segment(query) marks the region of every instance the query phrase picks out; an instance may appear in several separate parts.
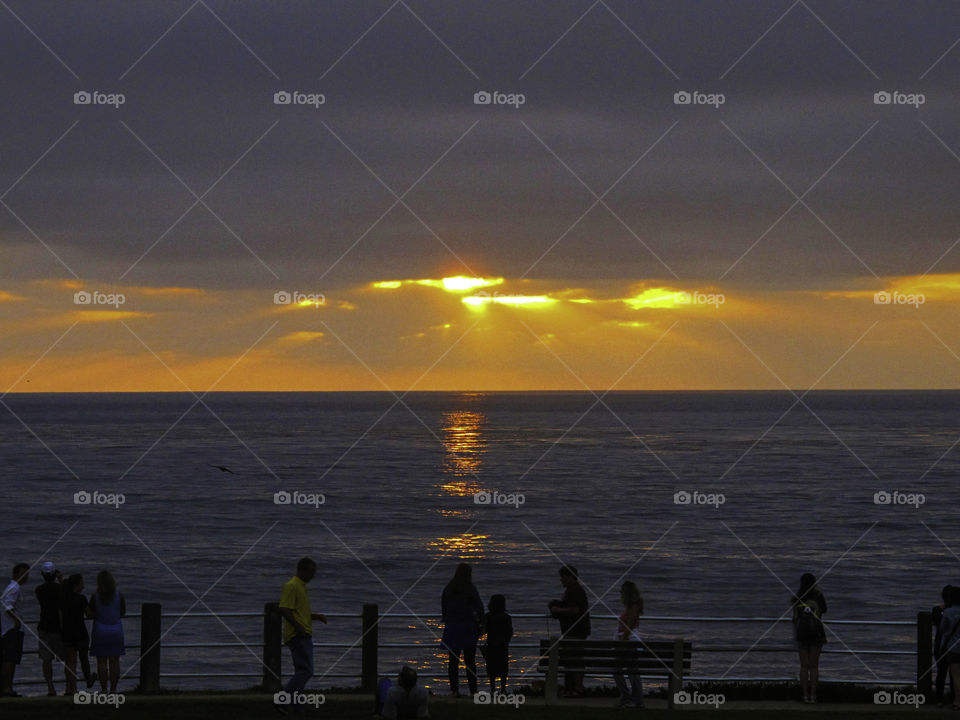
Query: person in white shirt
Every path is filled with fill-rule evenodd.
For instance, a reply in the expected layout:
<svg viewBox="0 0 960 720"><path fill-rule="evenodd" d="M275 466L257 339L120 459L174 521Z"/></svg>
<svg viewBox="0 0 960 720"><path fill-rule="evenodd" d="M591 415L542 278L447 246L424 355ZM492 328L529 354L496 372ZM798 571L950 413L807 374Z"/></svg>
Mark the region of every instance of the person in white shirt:
<svg viewBox="0 0 960 720"><path fill-rule="evenodd" d="M13 682L16 666L21 661L24 636L21 616L22 598L21 587L29 581L29 564L19 563L13 567L12 578L0 597L0 659L0 697L18 697L13 688Z"/></svg>

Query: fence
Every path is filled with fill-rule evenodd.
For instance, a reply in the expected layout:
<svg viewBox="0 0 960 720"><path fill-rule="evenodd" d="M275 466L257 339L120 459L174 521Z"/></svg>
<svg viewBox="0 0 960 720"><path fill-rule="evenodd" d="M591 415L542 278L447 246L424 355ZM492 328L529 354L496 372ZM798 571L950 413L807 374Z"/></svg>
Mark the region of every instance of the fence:
<svg viewBox="0 0 960 720"><path fill-rule="evenodd" d="M262 612L209 612L163 613L159 603L143 603L139 616L129 616L125 621L139 625L139 644L127 644L127 649L139 651L137 666L140 692L158 693L164 680L215 678L256 679L265 691L274 692L280 688L282 653L282 620L275 603L267 603ZM360 634L354 643L315 642L315 648L342 651L341 659L351 652L360 652L359 670L344 672L318 672L318 680L359 680L362 690L372 692L381 674L380 650L428 649L424 642L381 642L381 623L385 620L439 620L435 615L404 613L380 614L377 604L363 604L361 613L326 613L330 620L360 620ZM878 628L916 628L916 646L910 649L824 647L823 655L882 656L916 656L916 677L911 679L884 680L856 678L838 678L834 681L879 685L915 685L918 691L930 696L932 692L933 643L931 612L919 612L916 621L891 621L835 619L824 622L832 627L855 626ZM176 642L163 635L163 620L199 620L204 619L260 619L262 626L262 640L258 642ZM166 650L236 649L252 653L263 667L256 672L164 672L161 653ZM789 619L768 617L642 616L644 626L663 624L691 626L718 624L769 624L788 623ZM753 646L725 643L697 643L695 633L684 633L686 640L693 641L694 660L706 654L735 653L794 653L793 646ZM520 677L541 677L535 668L539 642L513 641L511 650L517 666L530 668L519 672ZM794 677L715 677L692 675L686 679L693 681L792 681ZM520 622L548 620L544 614L514 613L511 617ZM45 683L41 678L20 678L17 683L28 685ZM615 621L617 616L595 614L593 619ZM38 654L36 650L25 650L25 656ZM547 627L542 636L551 635Z"/></svg>

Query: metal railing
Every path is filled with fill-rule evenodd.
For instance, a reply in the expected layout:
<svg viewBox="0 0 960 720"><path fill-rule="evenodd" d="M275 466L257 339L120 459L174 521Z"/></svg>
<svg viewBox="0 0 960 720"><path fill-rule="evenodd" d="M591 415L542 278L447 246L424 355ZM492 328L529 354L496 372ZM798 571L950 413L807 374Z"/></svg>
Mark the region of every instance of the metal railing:
<svg viewBox="0 0 960 720"><path fill-rule="evenodd" d="M263 612L161 612L159 604L146 603L141 614L127 617L124 622L139 625L141 641L126 645L128 650L140 650L139 687L144 692L158 691L161 680L260 678L263 689L274 691L280 685L281 620L274 603L266 604ZM358 640L351 643L319 641L314 643L315 648L342 651L341 658L352 651L361 653L360 672L316 672L319 680L360 679L362 688L372 690L379 676L379 651L441 649L436 637L410 642L380 641L382 622L391 620L440 621L440 616L429 613L379 613L376 605L365 605L361 613L325 613L329 620L360 620L361 630ZM916 685L921 692L929 691L932 656L930 613L919 613L916 621L833 619L823 622L829 626L852 626L886 628L917 628L917 645L911 649L824 647L824 655L881 656L917 656L917 677L912 680L879 680L875 678L839 678L834 681L876 685ZM218 650L241 649L258 653L264 669L254 672L163 672L157 651L155 663L148 659L149 651L161 650ZM236 641L210 642L167 641L160 629L166 623L215 619L259 619L263 624L263 639L253 642ZM646 615L640 618L642 625L765 624L772 626L790 622L790 618ZM694 641L694 654L751 653L794 653L793 645L697 644L695 636L684 637ZM510 643L514 666L520 668L519 677L542 676L536 664L540 649L539 642L519 640ZM715 677L690 675L686 679L694 681L782 682L796 680L793 676L756 677ZM512 613L511 618L522 621L545 621L544 638L551 635L549 615L537 613ZM19 673L18 685L43 685L44 679ZM616 622L618 616L610 614L591 614L593 620ZM424 679L443 680L446 675L421 675ZM24 656L37 656L38 650L26 649Z"/></svg>

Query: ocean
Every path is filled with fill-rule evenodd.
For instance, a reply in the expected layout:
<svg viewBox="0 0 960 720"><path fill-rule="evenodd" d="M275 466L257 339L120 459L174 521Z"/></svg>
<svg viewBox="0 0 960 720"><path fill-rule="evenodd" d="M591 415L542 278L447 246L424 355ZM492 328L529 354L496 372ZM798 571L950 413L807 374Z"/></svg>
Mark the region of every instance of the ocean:
<svg viewBox="0 0 960 720"><path fill-rule="evenodd" d="M382 641L417 646L381 649L381 673L392 675L403 660L427 675L446 674L436 641L440 592L460 561L470 562L482 597L505 593L509 612L539 616L516 619L518 646L558 630L545 616L547 602L563 594L556 571L563 562L577 566L594 608L593 638L613 638L621 581L638 582L649 617L780 617L803 572L817 574L828 604L827 618L910 622L937 602L941 585L960 582L960 526L956 521L960 392L820 392L797 397L787 392L616 392L599 397L587 392L287 393L154 394L12 394L0 409L0 467L4 487L0 565L51 559L66 573L83 572L89 592L101 568L112 570L133 614L143 602L160 602L165 612L257 613L278 595L300 556L313 556L320 569L309 589L316 612L359 614L363 603L418 616L384 621ZM650 640L683 636L694 643L694 675L717 677L790 677L798 673L788 625L765 622L710 624L646 620L641 630ZM262 623L258 618L186 619L164 618L163 673L223 676L165 678L168 688L240 688L257 684L259 647L176 648L171 645L260 642ZM822 679L907 680L915 677L915 657L885 653L915 649L914 627L835 625L826 649L854 651L823 656ZM359 674L359 653L321 645L315 654L319 686L357 684L341 675ZM317 643L350 644L359 637L359 619L339 617L314 631ZM775 652L698 652L697 648L755 645ZM129 651L121 690L136 683L135 650ZM18 678L39 678L39 660L27 656ZM37 617L32 587L41 580L36 569L27 588L26 615ZM514 653L514 677L530 665L519 647ZM129 619L127 641L137 644L137 622Z"/></svg>

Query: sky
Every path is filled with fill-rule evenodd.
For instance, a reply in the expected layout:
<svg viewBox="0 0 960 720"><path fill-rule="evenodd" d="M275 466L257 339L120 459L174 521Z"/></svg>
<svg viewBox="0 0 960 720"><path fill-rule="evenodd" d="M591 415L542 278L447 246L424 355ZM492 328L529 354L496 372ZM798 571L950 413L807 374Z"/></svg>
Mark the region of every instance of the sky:
<svg viewBox="0 0 960 720"><path fill-rule="evenodd" d="M278 390L571 390L957 388L960 375L960 123L960 7L954 2L833 1L421 0L277 3L206 0L74 3L5 0L0 15L0 392Z"/></svg>

